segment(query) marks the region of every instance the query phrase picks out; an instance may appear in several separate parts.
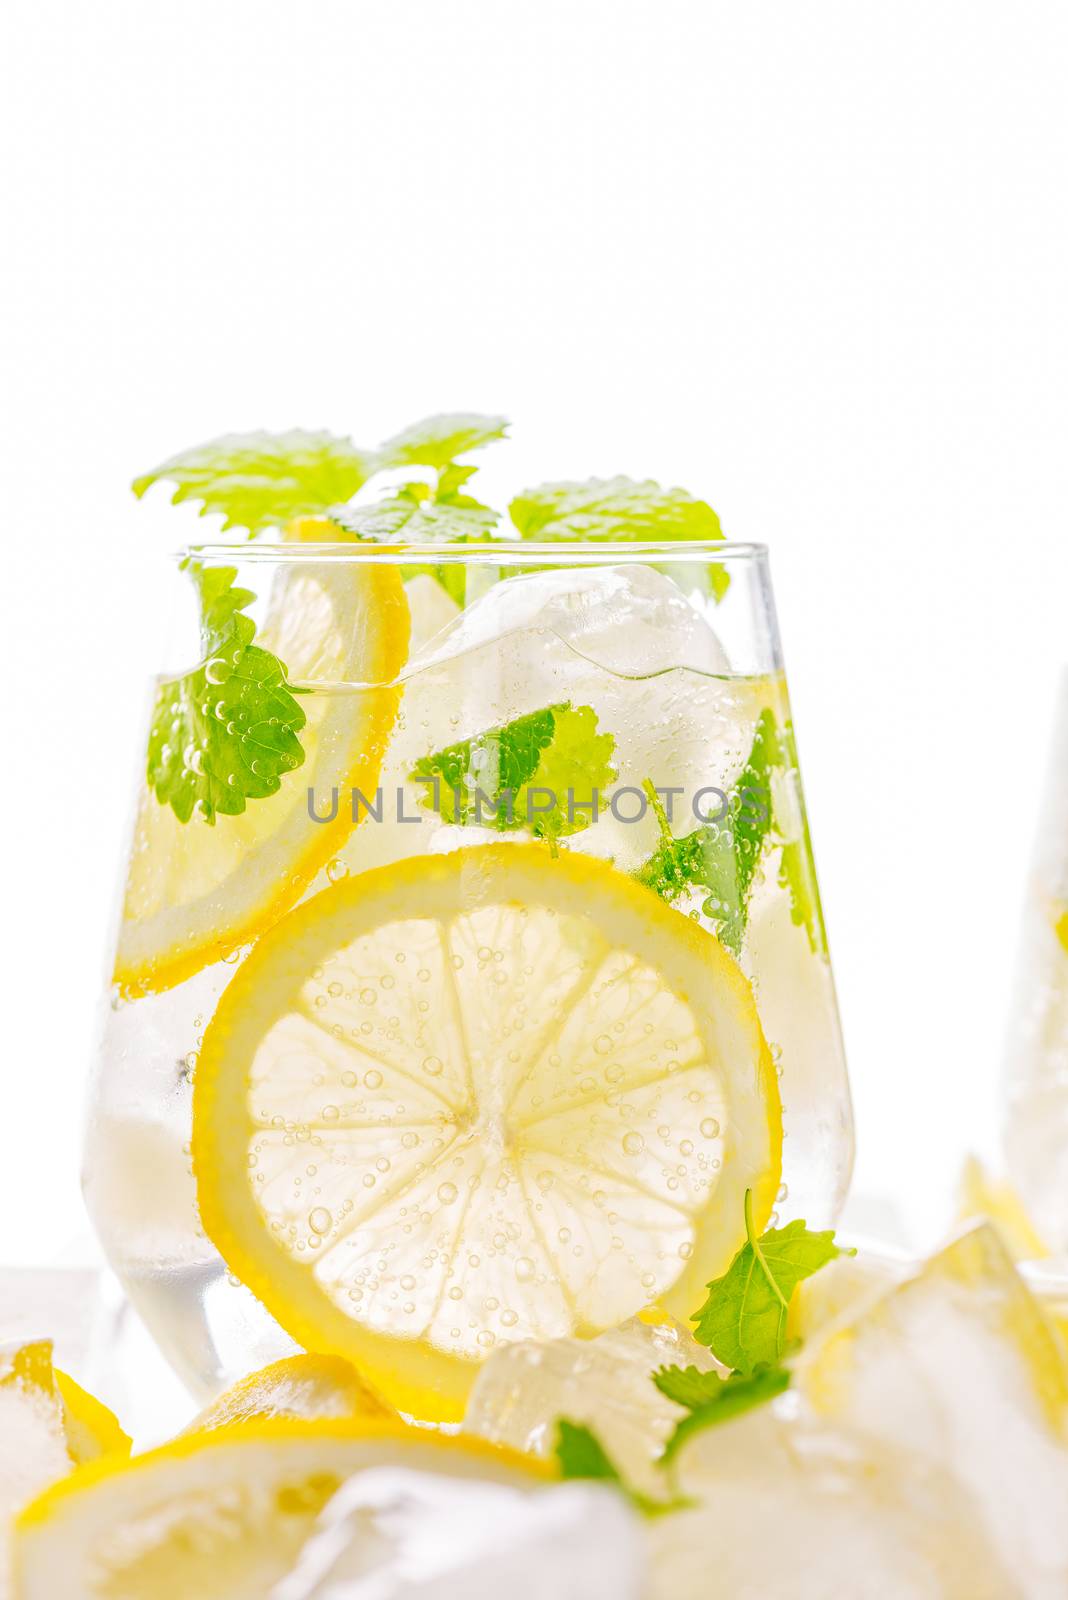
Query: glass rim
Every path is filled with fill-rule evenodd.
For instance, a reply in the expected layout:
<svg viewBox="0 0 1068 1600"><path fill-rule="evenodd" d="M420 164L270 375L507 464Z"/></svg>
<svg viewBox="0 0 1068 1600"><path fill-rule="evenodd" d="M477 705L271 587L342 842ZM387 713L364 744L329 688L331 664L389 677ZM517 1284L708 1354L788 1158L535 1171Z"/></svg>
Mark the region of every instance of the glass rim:
<svg viewBox="0 0 1068 1600"><path fill-rule="evenodd" d="M768 546L758 542L662 540L606 542L577 540L545 542L518 540L487 540L476 543L397 543L338 541L250 541L246 544L218 542L191 542L174 553L174 559L239 564L258 561L283 564L330 564L363 563L419 565L597 566L618 564L622 561L649 561L683 565L704 562L714 563L760 561L767 557Z"/></svg>

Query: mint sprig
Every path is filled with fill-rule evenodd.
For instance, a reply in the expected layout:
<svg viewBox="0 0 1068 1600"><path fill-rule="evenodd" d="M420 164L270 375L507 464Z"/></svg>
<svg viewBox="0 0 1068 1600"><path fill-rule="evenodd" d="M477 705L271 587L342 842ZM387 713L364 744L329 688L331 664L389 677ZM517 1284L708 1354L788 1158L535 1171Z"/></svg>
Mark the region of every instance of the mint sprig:
<svg viewBox="0 0 1068 1600"><path fill-rule="evenodd" d="M694 1337L709 1348L722 1365L749 1377L761 1368L778 1366L784 1353L788 1310L796 1285L839 1256L856 1252L836 1245L833 1231L813 1232L799 1219L782 1228L769 1230L757 1237L753 1227L751 1191L745 1195L745 1222L747 1239L723 1276L708 1285L708 1299L692 1319L696 1324Z"/></svg>
<svg viewBox="0 0 1068 1600"><path fill-rule="evenodd" d="M789 1387L792 1378L788 1368L777 1365L762 1368L751 1374L735 1371L724 1377L716 1372L703 1372L696 1368L665 1367L653 1374L653 1383L665 1397L687 1408L688 1414L677 1425L666 1444L660 1459L662 1465L669 1466L683 1446L698 1433L731 1420L767 1403Z"/></svg>
<svg viewBox="0 0 1068 1600"><path fill-rule="evenodd" d="M226 435L176 455L134 480L133 491L140 499L152 485L164 479L175 485L171 502L200 501L200 514L222 513L224 529L243 528L254 534L283 526L295 517L320 512L336 502L349 500L379 468L374 453L360 449L350 440L326 432L293 431L277 434L262 432Z"/></svg>
<svg viewBox="0 0 1068 1600"><path fill-rule="evenodd" d="M419 759L410 773L410 780L424 788L422 803L449 824L489 826L504 832L528 827L536 836L553 840L582 831L592 821L592 807L616 777L612 761L615 745L612 734L599 732L596 714L590 706L572 706L568 701L530 713ZM555 803L547 810L549 796Z"/></svg>
<svg viewBox="0 0 1068 1600"><path fill-rule="evenodd" d="M507 424L504 418L463 413L425 418L373 451L356 446L352 440L325 432L248 433L226 435L176 455L134 480L134 493L141 498L152 485L164 480L174 484L172 502L199 501L201 514L222 513L225 529L242 528L253 534L283 527L295 517L325 513L333 507L346 504L376 473L407 466L432 468L438 472L437 499L455 501L458 490L475 469L457 466L457 458L505 436ZM353 528L361 537L380 537L376 532L364 534Z"/></svg>
<svg viewBox="0 0 1068 1600"><path fill-rule="evenodd" d="M523 539L550 543L566 540L613 542L722 540L723 533L719 518L710 505L679 488L664 488L654 481L619 477L547 483L525 490L511 501L508 514ZM720 602L729 588L730 576L723 563L694 564L688 573L695 587L701 588L707 581L714 599ZM668 574L684 583L688 569L673 562Z"/></svg>
<svg viewBox="0 0 1068 1600"><path fill-rule="evenodd" d="M754 878L772 823L770 776L774 768L781 765L781 750L773 714L765 708L758 719L746 763L728 801L729 810L723 821L704 824L679 839L673 836L659 799L649 780L644 786L660 822L662 840L654 853L636 873L637 879L672 904L692 888L706 891L701 911L716 924L720 940L737 956L741 954Z"/></svg>
<svg viewBox="0 0 1068 1600"><path fill-rule="evenodd" d="M622 1493L645 1516L654 1517L681 1509L690 1502L677 1497L662 1501L647 1496L630 1485L610 1458L596 1435L589 1427L563 1418L558 1418L555 1457L563 1480L599 1481L610 1484Z"/></svg>
<svg viewBox="0 0 1068 1600"><path fill-rule="evenodd" d="M304 752L298 736L307 719L289 686L284 665L273 653L254 643L255 624L244 612L255 597L250 590L236 587L237 569L186 563L198 590L201 605L203 660L193 671L160 685L148 741L147 780L161 805L170 805L179 821L186 824L195 812L212 825L218 814L237 815L245 810L247 801L275 794L284 776L304 763Z"/></svg>
<svg viewBox="0 0 1068 1600"><path fill-rule="evenodd" d="M546 542L578 539L614 542L646 540L720 540L724 537L718 516L709 504L678 488L663 488L652 480L639 481L621 475L610 479L547 483L523 491L510 502L509 515L522 538Z"/></svg>
<svg viewBox="0 0 1068 1600"><path fill-rule="evenodd" d="M497 513L473 501L464 505L453 498L442 500L417 494L409 487L376 503L360 506L332 507L331 518L338 527L360 539L381 543L437 543L480 542L493 536L498 521Z"/></svg>
<svg viewBox="0 0 1068 1600"><path fill-rule="evenodd" d="M422 420L387 440L380 448L378 454L381 465L391 467L424 466L440 470L446 469L460 457L506 438L509 425L508 419L502 416L459 413L436 415Z"/></svg>

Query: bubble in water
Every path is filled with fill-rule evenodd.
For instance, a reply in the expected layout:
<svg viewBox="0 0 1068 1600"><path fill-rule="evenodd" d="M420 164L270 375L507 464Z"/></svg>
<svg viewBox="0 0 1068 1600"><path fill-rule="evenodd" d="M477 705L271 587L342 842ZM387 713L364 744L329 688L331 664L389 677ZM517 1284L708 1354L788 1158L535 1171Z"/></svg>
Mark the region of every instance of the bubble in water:
<svg viewBox="0 0 1068 1600"><path fill-rule="evenodd" d="M364 1081L365 1085L368 1089L375 1090L381 1086L383 1080L381 1072L377 1069L371 1068L364 1074Z"/></svg>
<svg viewBox="0 0 1068 1600"><path fill-rule="evenodd" d="M440 1202L445 1205L451 1204L456 1200L458 1193L456 1186L450 1182L444 1182L437 1188L437 1196Z"/></svg>
<svg viewBox="0 0 1068 1600"><path fill-rule="evenodd" d="M680 1154L686 1157L690 1156L693 1152L693 1143L688 1139L684 1139L680 1141L679 1148Z"/></svg>
<svg viewBox="0 0 1068 1600"><path fill-rule="evenodd" d="M644 1140L642 1135L632 1130L624 1135L622 1141L622 1147L626 1155L635 1156L641 1154L644 1148Z"/></svg>
<svg viewBox="0 0 1068 1600"><path fill-rule="evenodd" d="M412 1131L406 1131L401 1138L402 1147L409 1149L415 1148L419 1142L418 1135Z"/></svg>
<svg viewBox="0 0 1068 1600"><path fill-rule="evenodd" d="M340 1114L337 1106L333 1104L323 1105L321 1113L323 1120L330 1121L338 1119Z"/></svg>
<svg viewBox="0 0 1068 1600"><path fill-rule="evenodd" d="M335 858L328 863L325 870L330 882L335 883L347 877L349 873L349 866L340 859Z"/></svg>
<svg viewBox="0 0 1068 1600"><path fill-rule="evenodd" d="M683 1260L688 1260L692 1256L693 1250L692 1243L685 1241L678 1246L678 1256Z"/></svg>
<svg viewBox="0 0 1068 1600"><path fill-rule="evenodd" d="M532 1259L524 1255L516 1259L514 1271L517 1281L525 1283L533 1280L535 1273L535 1265Z"/></svg>
<svg viewBox="0 0 1068 1600"><path fill-rule="evenodd" d="M477 1336L477 1342L480 1347L487 1349L491 1348L495 1342L495 1336L490 1330L482 1330Z"/></svg>
<svg viewBox="0 0 1068 1600"><path fill-rule="evenodd" d="M434 1055L430 1055L423 1059L422 1064L423 1069L428 1075L435 1076L440 1075L443 1069L443 1064L440 1058Z"/></svg>
<svg viewBox="0 0 1068 1600"><path fill-rule="evenodd" d="M516 1325L518 1321L518 1315L514 1310L506 1309L501 1314L501 1322L504 1327L512 1327Z"/></svg>
<svg viewBox="0 0 1068 1600"><path fill-rule="evenodd" d="M368 1006L374 1005L378 999L375 990L369 987L361 989L359 997L361 1004Z"/></svg>
<svg viewBox="0 0 1068 1600"><path fill-rule="evenodd" d="M416 1279L410 1275L405 1275L400 1280L400 1285L402 1289L409 1292L415 1289L416 1285Z"/></svg>
<svg viewBox="0 0 1068 1600"><path fill-rule="evenodd" d="M314 1207L309 1214L308 1223L313 1233L321 1236L328 1233L332 1224L332 1216L329 1210L324 1207Z"/></svg>
<svg viewBox="0 0 1068 1600"><path fill-rule="evenodd" d="M719 1136L720 1128L720 1123L714 1118L709 1117L702 1120L700 1127L700 1131L703 1137L710 1139L714 1139Z"/></svg>
<svg viewBox="0 0 1068 1600"><path fill-rule="evenodd" d="M341 1082L344 1087L353 1088L357 1086L358 1081L357 1074L351 1071L346 1071L341 1074Z"/></svg>

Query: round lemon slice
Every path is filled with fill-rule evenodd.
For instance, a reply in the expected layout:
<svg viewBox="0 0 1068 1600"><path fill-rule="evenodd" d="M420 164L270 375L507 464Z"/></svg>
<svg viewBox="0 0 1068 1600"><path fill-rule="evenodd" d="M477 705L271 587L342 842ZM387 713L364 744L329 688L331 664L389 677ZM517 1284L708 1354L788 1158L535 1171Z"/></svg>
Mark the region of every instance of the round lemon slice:
<svg viewBox="0 0 1068 1600"><path fill-rule="evenodd" d="M605 863L533 844L507 843L412 859L351 878L306 901L261 938L228 987L204 1038L194 1085L193 1161L203 1225L229 1265L301 1344L351 1358L383 1397L410 1415L443 1420L459 1417L479 1364L499 1340L595 1335L655 1302L685 1319L744 1238L743 1195L752 1188L758 1222L766 1220L780 1179L781 1112L775 1075L748 983L716 938Z"/></svg>
<svg viewBox="0 0 1068 1600"><path fill-rule="evenodd" d="M291 683L317 687L300 700L307 719L300 736L306 759L270 798L251 800L240 815L218 815L211 825L197 814L184 824L145 787L135 823L114 979L128 997L167 989L248 942L298 900L316 874L336 854L353 825L350 788L373 794L402 691L393 684L407 656L410 614L398 569L387 564L284 563L276 572L267 619L256 639L283 660ZM329 813L332 790L339 790L335 817L326 823L310 819L307 791L313 789L321 815ZM315 523L291 530L292 539L310 541L316 536Z"/></svg>
<svg viewBox="0 0 1068 1600"><path fill-rule="evenodd" d="M323 1506L350 1476L372 1468L391 1467L535 1490L551 1476L535 1462L474 1439L450 1439L398 1423L330 1419L311 1421L273 1419L190 1434L126 1462L112 1457L79 1469L30 1503L17 1522L14 1556L14 1594L18 1600L202 1600L262 1600L291 1569ZM376 1548L377 1530L368 1528L368 1538Z"/></svg>

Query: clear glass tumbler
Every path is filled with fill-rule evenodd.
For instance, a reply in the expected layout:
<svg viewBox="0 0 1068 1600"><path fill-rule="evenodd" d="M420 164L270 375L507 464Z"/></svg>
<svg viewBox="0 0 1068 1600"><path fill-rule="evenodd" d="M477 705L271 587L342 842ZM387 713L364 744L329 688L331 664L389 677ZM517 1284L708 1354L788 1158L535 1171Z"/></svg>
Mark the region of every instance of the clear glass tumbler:
<svg viewBox="0 0 1068 1600"><path fill-rule="evenodd" d="M167 1355L193 1388L206 1392L297 1346L346 1354L399 1409L428 1421L458 1418L479 1365L500 1341L594 1335L648 1309L685 1321L744 1238L747 1191L756 1227L800 1216L816 1227L832 1222L850 1179L852 1127L846 1069L764 548L729 544L380 546L299 541L193 547L182 561L203 617L187 671L157 680L88 1129L84 1193L110 1260Z"/></svg>

